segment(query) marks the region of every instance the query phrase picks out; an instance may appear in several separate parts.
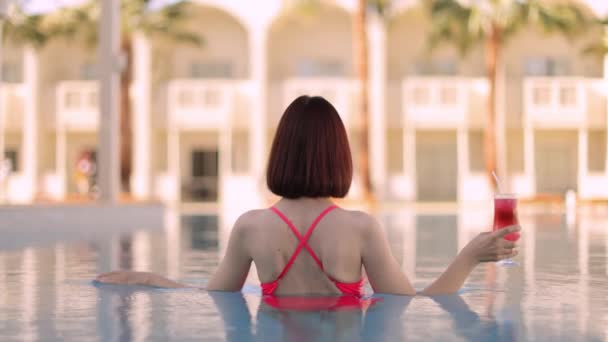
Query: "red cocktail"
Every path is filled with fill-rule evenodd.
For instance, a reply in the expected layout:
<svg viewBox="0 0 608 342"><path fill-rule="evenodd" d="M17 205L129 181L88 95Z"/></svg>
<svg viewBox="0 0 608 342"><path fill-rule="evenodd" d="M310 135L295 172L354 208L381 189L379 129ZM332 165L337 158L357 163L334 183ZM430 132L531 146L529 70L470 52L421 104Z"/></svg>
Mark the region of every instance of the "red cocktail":
<svg viewBox="0 0 608 342"><path fill-rule="evenodd" d="M493 229L494 231L505 228L509 226L518 224L517 211L517 200L515 196L511 194L496 194L494 201L494 222ZM521 237L519 233L516 232L505 235L504 239L511 241L517 241Z"/></svg>

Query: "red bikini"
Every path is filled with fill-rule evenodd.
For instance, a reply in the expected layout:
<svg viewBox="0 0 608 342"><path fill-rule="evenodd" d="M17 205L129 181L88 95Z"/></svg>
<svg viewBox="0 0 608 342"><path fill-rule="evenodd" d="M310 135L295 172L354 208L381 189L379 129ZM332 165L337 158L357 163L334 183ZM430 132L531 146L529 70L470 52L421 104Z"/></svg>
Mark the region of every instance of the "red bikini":
<svg viewBox="0 0 608 342"><path fill-rule="evenodd" d="M295 261L296 258L304 247L311 256L326 276L333 282L343 295L358 297L363 296L363 290L364 278L362 277L359 281L352 283L347 283L341 282L333 278L326 273L325 272L321 261L307 243L309 238L318 224L323 218L326 215L338 207L335 205L331 205L322 212L313 222L303 237L287 217L274 206L270 209L277 214L289 227L299 240L299 244L283 270L275 280L271 282L261 284L263 295L268 296L273 295L277 288L281 280L289 270Z"/></svg>

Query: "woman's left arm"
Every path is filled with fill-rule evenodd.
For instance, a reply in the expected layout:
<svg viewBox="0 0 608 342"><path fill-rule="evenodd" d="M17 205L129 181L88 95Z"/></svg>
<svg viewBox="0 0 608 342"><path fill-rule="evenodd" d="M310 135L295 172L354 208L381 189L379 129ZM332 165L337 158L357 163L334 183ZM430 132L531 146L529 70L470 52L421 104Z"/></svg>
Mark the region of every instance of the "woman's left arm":
<svg viewBox="0 0 608 342"><path fill-rule="evenodd" d="M207 290L212 291L239 291L242 287L248 275L252 260L248 251L245 245L246 233L246 220L243 215L237 221L230 235L226 253L218 268L208 283ZM192 286L179 283L154 273L122 270L100 274L95 280L102 283L111 284L137 285L166 288L187 288Z"/></svg>
<svg viewBox="0 0 608 342"><path fill-rule="evenodd" d="M236 222L231 232L227 248L226 253L212 277L207 286L207 291L240 291L247 278L252 262L252 258L246 245L248 231L246 215L245 213Z"/></svg>

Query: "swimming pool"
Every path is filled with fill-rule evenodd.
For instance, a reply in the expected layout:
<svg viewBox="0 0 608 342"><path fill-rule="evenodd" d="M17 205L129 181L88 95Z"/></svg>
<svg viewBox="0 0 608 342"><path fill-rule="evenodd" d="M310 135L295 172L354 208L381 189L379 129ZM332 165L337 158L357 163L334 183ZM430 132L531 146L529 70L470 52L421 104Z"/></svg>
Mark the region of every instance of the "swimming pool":
<svg viewBox="0 0 608 342"><path fill-rule="evenodd" d="M523 340L603 341L608 339L608 216L606 212L590 211L572 219L560 213L543 210L522 210L519 215L524 228L517 267L479 266L459 294L434 298L385 296L383 301L363 313L358 311L301 313L277 311L261 304L255 272L251 274L242 294L212 294L196 290L168 290L118 286L93 286L90 280L98 273L115 267L154 271L186 282L204 285L217 263L227 237L227 229L220 229L217 215L175 216L175 222L162 231L141 230L127 235L109 232L107 236L96 234L92 241L76 241L68 236L57 236L54 241L32 237L26 248L0 250L0 341L57 340L87 341L92 340L115 341L145 340L266 341L447 340L504 341ZM384 212L379 215L385 226L393 252L418 289L422 288L441 272L460 247L487 224L487 213L430 213L402 210Z"/></svg>

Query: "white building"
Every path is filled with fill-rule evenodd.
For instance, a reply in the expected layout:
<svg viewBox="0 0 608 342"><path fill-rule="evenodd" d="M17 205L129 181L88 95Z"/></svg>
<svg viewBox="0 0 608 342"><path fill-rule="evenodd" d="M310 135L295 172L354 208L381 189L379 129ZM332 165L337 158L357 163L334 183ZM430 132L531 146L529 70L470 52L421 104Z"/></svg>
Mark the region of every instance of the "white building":
<svg viewBox="0 0 608 342"><path fill-rule="evenodd" d="M356 142L362 134L354 106L357 95L352 48L352 18L355 0L326 1L313 16L292 10L280 0L266 0L264 4L243 0L195 0L191 5L194 18L189 28L201 33L206 43L201 47L178 45L137 34L135 41L135 76L131 90L133 139L132 195L139 199L158 198L170 201L217 201L220 195L266 194L264 176L266 157L276 125L286 104L301 94L322 95L335 104L346 123L356 159ZM487 199L490 192L483 169L482 138L488 90L481 49L463 58L451 47L442 48L429 55L426 51L429 20L413 1L401 1L388 20L369 16L370 70L370 152L372 181L381 198L432 201L470 201ZM544 193L561 194L572 188L583 198L608 197L607 118L608 83L602 59L581 55L582 46L591 39L600 39L602 32L589 32L589 36L574 42L528 30L511 41L504 53L506 64L499 94L499 166L509 190L528 198ZM39 198L62 199L77 190L73 172L79 153L95 150L98 120L95 52L73 43L55 41L40 50L10 45L3 48L4 80L0 89L3 148L16 167L5 182L4 197L11 202L29 202ZM592 0L584 2L599 15L604 15ZM351 196L357 196L357 174Z"/></svg>

